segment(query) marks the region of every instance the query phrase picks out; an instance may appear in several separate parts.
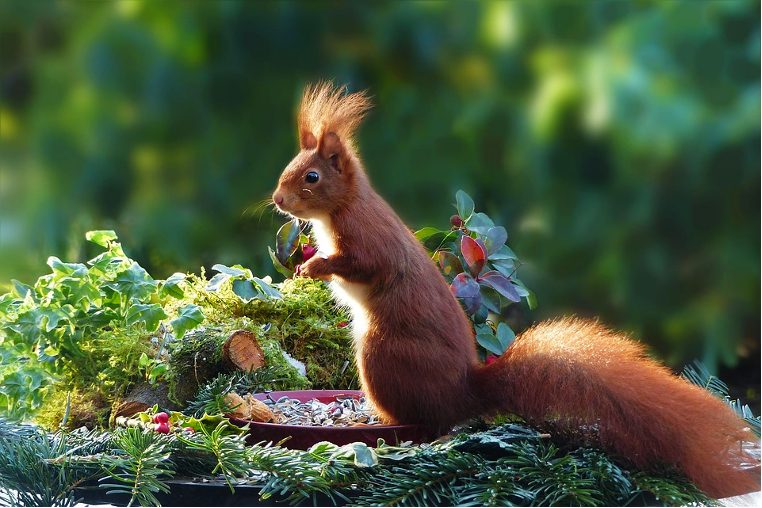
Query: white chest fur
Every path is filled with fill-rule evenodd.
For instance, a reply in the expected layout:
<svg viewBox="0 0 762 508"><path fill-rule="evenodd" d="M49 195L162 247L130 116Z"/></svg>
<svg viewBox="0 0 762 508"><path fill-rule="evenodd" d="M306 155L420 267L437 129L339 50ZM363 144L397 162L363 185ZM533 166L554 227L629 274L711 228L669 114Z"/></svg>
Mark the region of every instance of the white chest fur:
<svg viewBox="0 0 762 508"><path fill-rule="evenodd" d="M355 342L355 347L360 351L363 340L368 330L369 324L366 306L368 292L368 288L366 284L350 282L338 276L334 276L329 286L338 304L347 307L352 317L352 332ZM329 256L337 252L334 236L331 226L330 217L311 218L312 230L318 249L318 254Z"/></svg>

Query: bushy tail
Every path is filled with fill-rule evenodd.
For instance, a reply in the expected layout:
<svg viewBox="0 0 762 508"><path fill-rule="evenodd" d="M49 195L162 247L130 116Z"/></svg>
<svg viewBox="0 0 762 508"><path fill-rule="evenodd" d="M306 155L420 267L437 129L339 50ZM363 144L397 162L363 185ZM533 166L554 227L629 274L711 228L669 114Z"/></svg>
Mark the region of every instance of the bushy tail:
<svg viewBox="0 0 762 508"><path fill-rule="evenodd" d="M760 489L759 469L748 469L756 461L741 450L741 442L755 439L736 415L723 401L673 374L666 367L647 357L644 347L595 323L576 319L564 319L541 324L523 333L499 360L476 372L477 391L492 399L487 404L495 411L511 412L535 423L552 421L556 428L594 430L601 446L630 460L634 466L645 469L662 464L676 466L710 497L718 498L746 493Z"/></svg>

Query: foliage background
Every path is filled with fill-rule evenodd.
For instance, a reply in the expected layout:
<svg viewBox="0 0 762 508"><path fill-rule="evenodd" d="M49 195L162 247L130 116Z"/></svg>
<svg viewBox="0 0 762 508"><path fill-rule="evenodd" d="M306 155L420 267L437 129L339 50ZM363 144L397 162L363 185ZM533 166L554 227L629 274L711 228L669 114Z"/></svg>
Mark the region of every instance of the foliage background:
<svg viewBox="0 0 762 508"><path fill-rule="evenodd" d="M0 4L0 285L7 289L12 278L29 283L48 271L44 263L50 254L73 262L91 258L83 232L94 229L115 229L128 253L157 278L216 264L243 264L259 275L274 274L266 249L283 219L254 205L272 192L279 174L297 150L294 115L303 84L324 77L348 84L351 91L369 88L377 105L358 135L361 152L377 189L412 227L446 227L456 189L465 189L481 209L509 230L509 243L522 259L521 277L538 296L540 308L524 317L526 322L569 313L597 317L653 345L658 355L676 367L699 357L713 370L743 362L735 374L750 390L759 386L760 298L760 2L740 0L545 2L192 2L95 2L10 0Z"/></svg>

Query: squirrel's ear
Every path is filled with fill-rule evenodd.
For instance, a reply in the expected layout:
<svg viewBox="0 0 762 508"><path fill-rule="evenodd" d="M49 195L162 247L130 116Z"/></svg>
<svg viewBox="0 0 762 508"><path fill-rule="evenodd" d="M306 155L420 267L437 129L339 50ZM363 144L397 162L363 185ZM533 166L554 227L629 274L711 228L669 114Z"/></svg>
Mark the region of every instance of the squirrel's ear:
<svg viewBox="0 0 762 508"><path fill-rule="evenodd" d="M319 148L319 152L322 157L330 161L332 167L340 173L342 171L344 155L345 153L344 147L338 135L334 132L330 132L322 136Z"/></svg>
<svg viewBox="0 0 762 508"><path fill-rule="evenodd" d="M300 145L302 150L310 150L316 148L317 144L317 140L314 135L310 132L306 131L300 131Z"/></svg>

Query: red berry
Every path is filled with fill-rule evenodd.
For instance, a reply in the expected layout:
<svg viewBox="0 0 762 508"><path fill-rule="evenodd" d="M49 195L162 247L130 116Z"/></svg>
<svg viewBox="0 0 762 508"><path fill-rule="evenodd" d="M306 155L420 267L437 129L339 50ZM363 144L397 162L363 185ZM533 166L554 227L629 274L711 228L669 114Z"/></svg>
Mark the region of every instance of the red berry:
<svg viewBox="0 0 762 508"><path fill-rule="evenodd" d="M460 216L456 214L457 215L452 215L450 219L450 223L454 226L459 227L463 224L463 220Z"/></svg>
<svg viewBox="0 0 762 508"><path fill-rule="evenodd" d="M335 325L339 328L343 328L349 325L347 321L343 321Z"/></svg>
<svg viewBox="0 0 762 508"><path fill-rule="evenodd" d="M307 244L302 244L303 262L306 263L309 259L313 257L317 251L317 250L314 246Z"/></svg>
<svg viewBox="0 0 762 508"><path fill-rule="evenodd" d="M159 412L154 415L153 419L154 423L160 424L163 423L167 423L169 420L169 415L165 412Z"/></svg>
<svg viewBox="0 0 762 508"><path fill-rule="evenodd" d="M485 365L488 365L495 362L499 359L499 356L493 354L488 356L487 356L485 360Z"/></svg>
<svg viewBox="0 0 762 508"><path fill-rule="evenodd" d="M185 427L183 430L189 433L194 433L195 431L195 429L191 427Z"/></svg>
<svg viewBox="0 0 762 508"><path fill-rule="evenodd" d="M164 422L161 423L160 422L156 428L157 432L165 434L168 434L170 430L168 423Z"/></svg>

